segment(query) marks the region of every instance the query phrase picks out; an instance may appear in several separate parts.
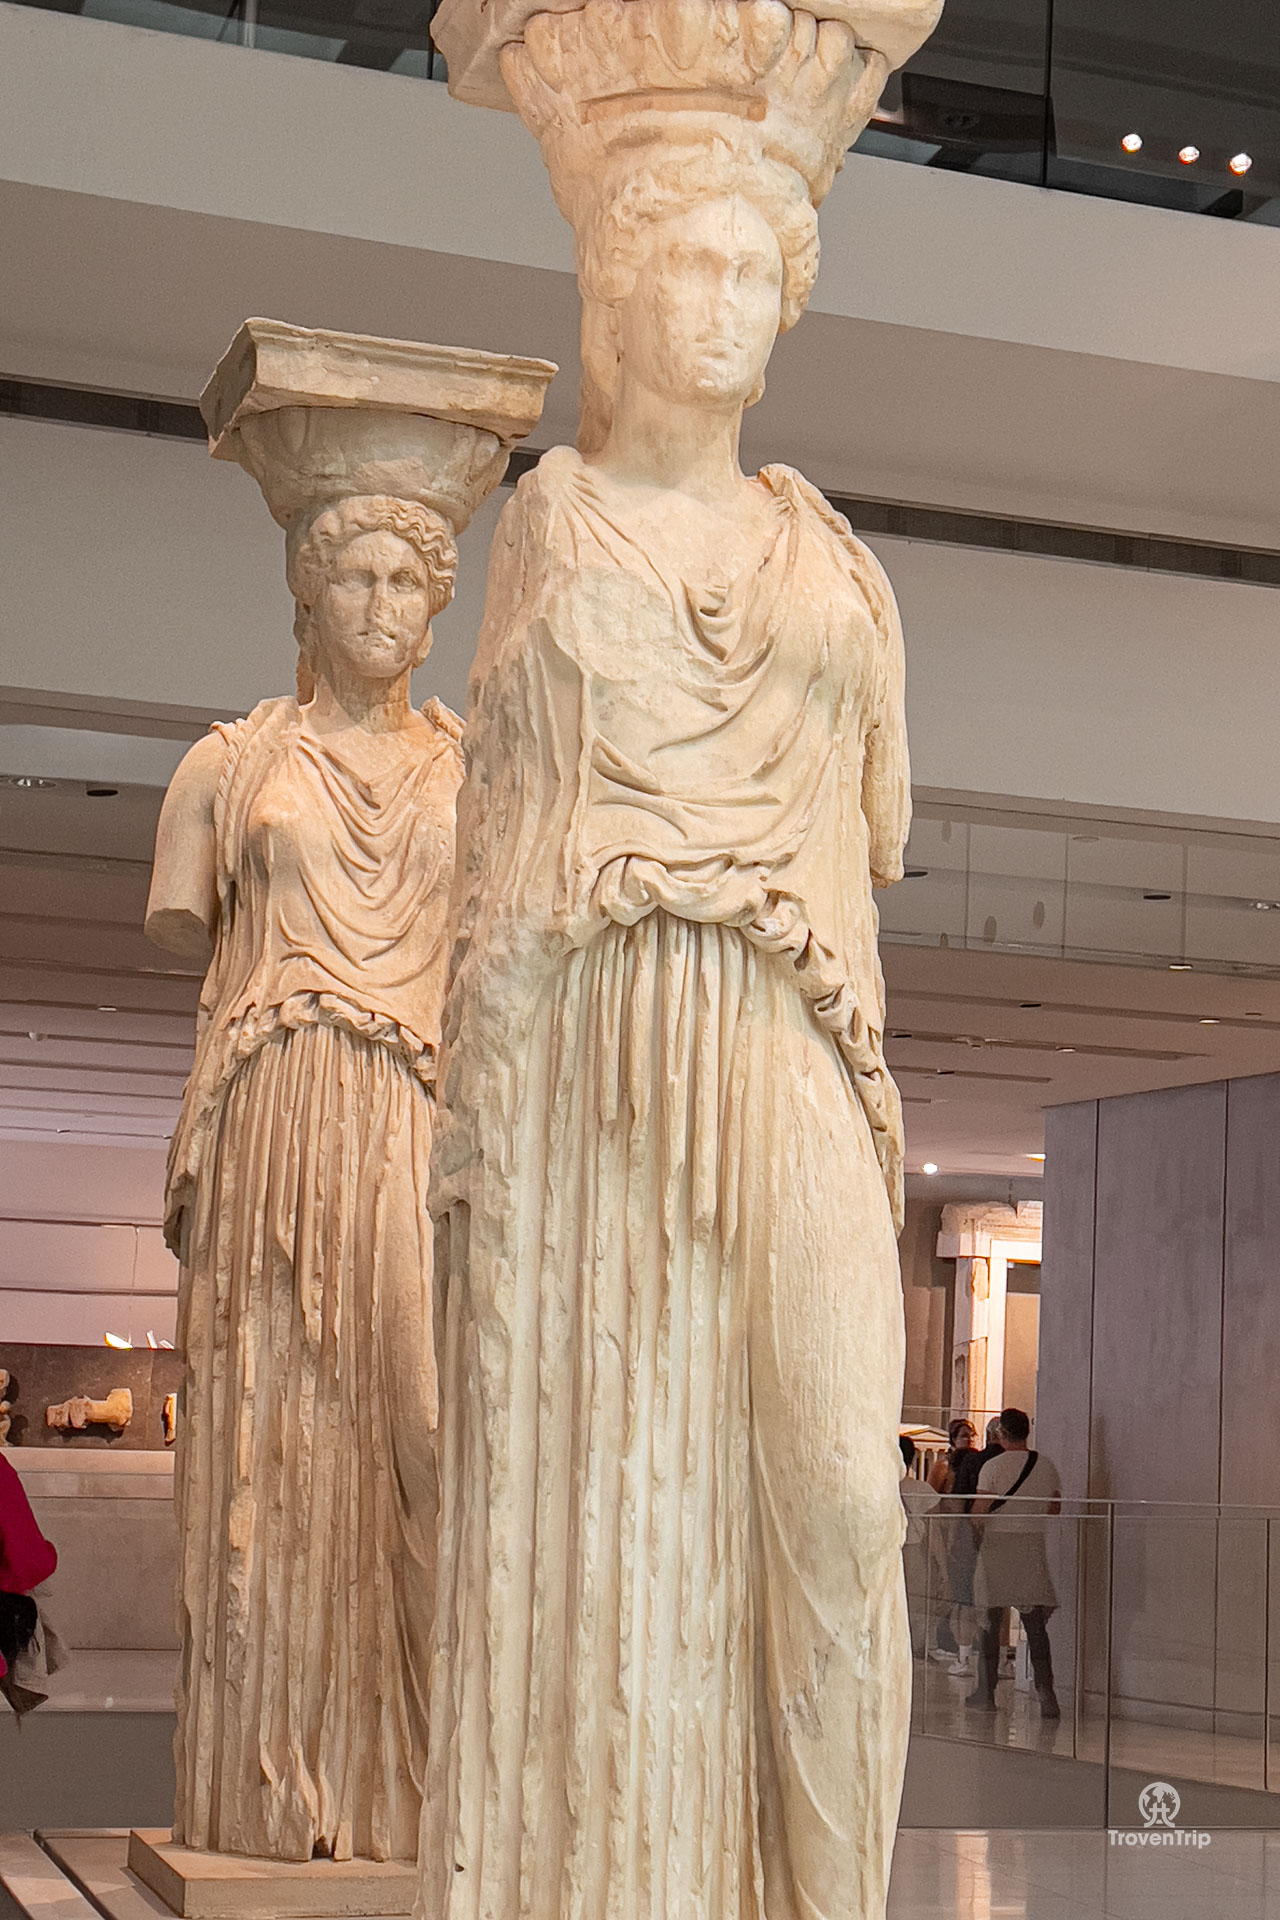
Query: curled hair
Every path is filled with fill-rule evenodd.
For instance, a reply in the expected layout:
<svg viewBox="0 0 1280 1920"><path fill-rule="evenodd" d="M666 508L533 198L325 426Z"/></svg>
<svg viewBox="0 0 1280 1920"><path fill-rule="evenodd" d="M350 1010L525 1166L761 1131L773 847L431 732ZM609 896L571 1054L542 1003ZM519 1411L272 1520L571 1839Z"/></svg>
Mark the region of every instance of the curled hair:
<svg viewBox="0 0 1280 1920"><path fill-rule="evenodd" d="M578 271L583 294L582 355L584 366L579 444L584 452L596 451L607 435L619 366L613 316L631 292L652 243L652 228L659 222L703 204L741 199L755 207L775 234L782 258L780 332L790 329L803 313L816 277L819 254L817 214L800 175L785 162L757 154L749 166L732 143L716 138L667 152L652 164L617 168L618 177L595 191L590 214L582 221L578 237Z"/></svg>
<svg viewBox="0 0 1280 1920"><path fill-rule="evenodd" d="M453 532L443 517L421 504L391 496L375 495L347 498L321 511L289 545L286 568L288 584L296 602L294 633L300 650L299 697L306 701L313 690L314 619L312 611L338 555L360 534L387 530L407 543L421 560L428 579L430 618L434 618L452 598L458 554Z"/></svg>

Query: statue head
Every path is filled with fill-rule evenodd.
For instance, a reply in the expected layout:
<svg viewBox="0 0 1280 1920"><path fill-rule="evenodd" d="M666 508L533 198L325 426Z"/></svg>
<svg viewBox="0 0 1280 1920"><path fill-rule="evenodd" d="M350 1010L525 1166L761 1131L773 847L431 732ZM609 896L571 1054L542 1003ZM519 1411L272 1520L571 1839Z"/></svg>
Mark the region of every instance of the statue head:
<svg viewBox="0 0 1280 1920"><path fill-rule="evenodd" d="M642 329L627 330L626 309L639 297L649 324L659 318L661 259L667 252L697 266L691 279L728 285L734 259L745 274L737 318L743 342L764 338L763 283L771 279L772 325L763 351L753 345L754 375L741 404L759 395L771 340L801 317L818 265L817 212L850 143L872 110L889 67L884 54L858 40L850 23L797 10L780 0L587 0L573 10L536 12L524 24L523 37L501 50L502 79L521 115L538 135L557 202L574 229L583 309L584 382L579 446L595 452L607 434L620 352L630 366ZM679 276L671 274L671 300L659 329L684 346L702 293L694 286L678 319ZM746 257L767 253L763 231L771 233L776 262L767 274ZM761 298L748 322L745 283L758 278Z"/></svg>
<svg viewBox="0 0 1280 1920"><path fill-rule="evenodd" d="M580 446L592 452L606 437L620 362L647 386L675 401L718 407L751 405L763 392L765 370L776 336L798 320L809 297L818 264L817 218L807 197L795 191L794 174L760 161L744 168L730 149L704 146L655 155L651 164L626 170L613 193L601 197L579 242L584 374Z"/></svg>
<svg viewBox="0 0 1280 1920"><path fill-rule="evenodd" d="M371 681L393 682L423 663L431 647L430 622L451 598L458 556L452 530L441 516L417 503L388 496L359 496L325 507L289 545L288 580L296 601L295 635L299 646L299 698L310 699L317 673L334 672Z"/></svg>

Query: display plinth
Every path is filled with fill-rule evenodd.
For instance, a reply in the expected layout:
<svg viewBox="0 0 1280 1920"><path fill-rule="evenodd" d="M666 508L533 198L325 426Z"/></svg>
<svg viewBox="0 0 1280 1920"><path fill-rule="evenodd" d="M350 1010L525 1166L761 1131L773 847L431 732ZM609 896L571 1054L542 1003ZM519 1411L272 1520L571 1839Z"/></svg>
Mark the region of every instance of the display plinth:
<svg viewBox="0 0 1280 1920"><path fill-rule="evenodd" d="M129 1836L128 1869L181 1920L256 1920L257 1916L308 1916L315 1920L355 1920L364 1916L391 1917L411 1913L416 1891L415 1864L409 1861L333 1860L325 1858L291 1862L205 1852L172 1843L169 1829L133 1830Z"/></svg>

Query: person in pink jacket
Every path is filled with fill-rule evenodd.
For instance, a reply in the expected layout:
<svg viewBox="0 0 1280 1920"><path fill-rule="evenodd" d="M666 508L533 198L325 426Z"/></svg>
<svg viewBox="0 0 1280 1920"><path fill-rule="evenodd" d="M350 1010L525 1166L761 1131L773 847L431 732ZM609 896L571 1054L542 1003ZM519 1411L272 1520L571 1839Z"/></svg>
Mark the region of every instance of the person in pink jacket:
<svg viewBox="0 0 1280 1920"><path fill-rule="evenodd" d="M57 1550L42 1534L21 1481L14 1467L0 1454L0 1679L8 1672L8 1660L30 1640L35 1624L35 1603L25 1597L53 1573L57 1565Z"/></svg>

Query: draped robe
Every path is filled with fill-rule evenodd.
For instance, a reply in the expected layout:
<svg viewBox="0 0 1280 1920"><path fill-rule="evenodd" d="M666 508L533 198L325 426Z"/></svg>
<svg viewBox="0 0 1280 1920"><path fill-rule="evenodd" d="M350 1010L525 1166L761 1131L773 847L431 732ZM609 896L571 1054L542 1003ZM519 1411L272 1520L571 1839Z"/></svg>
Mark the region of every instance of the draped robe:
<svg viewBox="0 0 1280 1920"><path fill-rule="evenodd" d="M180 1559L176 1838L193 1847L285 1859L413 1857L426 1741L426 1650L434 1572L436 1375L430 1316L432 1246L426 1199L459 756L456 720L433 702L426 722L393 734L313 735L294 700L277 700L221 731L226 747L214 808L218 909L215 955L203 988L195 1063L169 1158L168 1235L181 1261L179 1339L188 1367L175 1477Z"/></svg>
<svg viewBox="0 0 1280 1920"><path fill-rule="evenodd" d="M897 1478L903 1330L893 1222L902 1179L898 1102L884 1065L873 881L898 877L908 814L900 629L879 565L797 474L763 471L771 531L757 569L695 581L630 536L616 494L569 449L557 449L521 482L497 535L467 731L468 776L460 796L455 951L444 1024L443 1113L432 1166L442 1387L442 1518L420 1914L448 1920L730 1920L871 1920L882 1912L906 1739L907 1650Z"/></svg>

